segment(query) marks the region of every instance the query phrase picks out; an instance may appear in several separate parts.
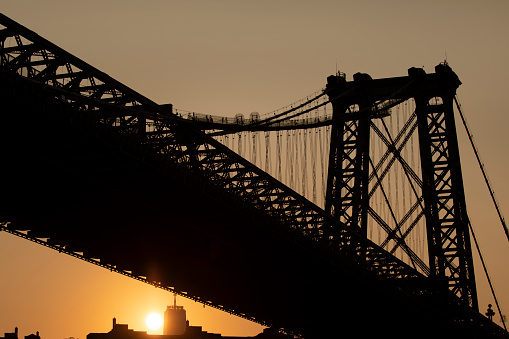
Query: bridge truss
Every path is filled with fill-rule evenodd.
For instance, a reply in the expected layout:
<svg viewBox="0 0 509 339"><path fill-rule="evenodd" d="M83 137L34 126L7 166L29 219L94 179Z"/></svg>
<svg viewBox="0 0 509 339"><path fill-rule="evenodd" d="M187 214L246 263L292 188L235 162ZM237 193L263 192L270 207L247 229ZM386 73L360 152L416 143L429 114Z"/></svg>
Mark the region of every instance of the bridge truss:
<svg viewBox="0 0 509 339"><path fill-rule="evenodd" d="M443 316L439 309L446 307L447 319L438 327L446 333L468 333L473 330L501 337L504 331L487 321L478 311L468 227L452 104L459 79L446 64L438 65L434 74L426 74L420 69L410 69L407 77L374 80L364 74L356 74L352 83L339 74L328 78L327 87L292 107L261 117L255 114L248 120L240 116L233 119L195 114L178 114L171 105L159 105L2 15L0 37L2 101L11 98L42 114L51 115L58 124L75 126L114 148L128 158L135 158L161 175L176 178L188 189L238 211L258 225L309 251L329 268L348 273L359 281L367 281L405 300L397 305L411 305ZM117 256L101 251L95 240L32 218L26 219L6 208L0 212L2 230L6 231L249 319L284 328L286 332L313 337L310 327L300 327L289 320L278 319L273 313L243 312L241 304L212 301L183 287L173 287L166 275L151 276L139 265ZM282 131L306 131L322 128L330 141L324 199L321 207L276 178L281 179ZM243 133L264 133L266 141L271 130L277 134L278 145L275 153L249 161L242 156L241 145L236 153L223 142L227 136L237 135L239 144ZM394 132L384 119L391 118L391 110L404 111L406 106L407 114L401 128ZM422 174L403 156L413 146L420 151ZM403 181L407 182L406 195L389 198L389 186L396 192ZM410 240L415 232L425 232L426 236L413 245ZM272 176L268 170L271 159L278 163ZM65 148L55 151L55 157L61 157L63 151L74 151ZM382 141L377 150L373 150L375 137ZM9 108L4 110L4 123L11 121L8 116ZM390 185L391 169L399 172ZM307 144L304 140L300 153L307 154ZM305 162L300 169L306 173L309 165ZM72 160L74 168L85 163ZM91 175L99 176L90 165ZM371 235L375 227L378 240ZM288 158L286 164L292 167L292 160ZM7 201L4 205L18 207Z"/></svg>

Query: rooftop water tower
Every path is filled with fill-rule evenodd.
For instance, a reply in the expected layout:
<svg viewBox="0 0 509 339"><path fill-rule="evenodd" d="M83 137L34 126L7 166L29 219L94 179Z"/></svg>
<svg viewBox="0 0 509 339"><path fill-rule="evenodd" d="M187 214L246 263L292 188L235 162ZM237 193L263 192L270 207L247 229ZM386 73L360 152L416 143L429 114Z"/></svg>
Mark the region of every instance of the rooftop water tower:
<svg viewBox="0 0 509 339"><path fill-rule="evenodd" d="M164 314L164 322L163 335L181 335L185 333L187 329L187 325L186 312L183 306L176 306L176 294L174 294L174 306L168 306Z"/></svg>

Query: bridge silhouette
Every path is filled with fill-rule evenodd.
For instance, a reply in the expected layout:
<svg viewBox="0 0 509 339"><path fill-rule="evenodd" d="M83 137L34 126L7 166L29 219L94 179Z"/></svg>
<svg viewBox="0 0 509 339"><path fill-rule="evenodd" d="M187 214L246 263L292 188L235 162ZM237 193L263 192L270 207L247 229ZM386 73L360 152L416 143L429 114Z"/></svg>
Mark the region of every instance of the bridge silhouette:
<svg viewBox="0 0 509 339"><path fill-rule="evenodd" d="M462 82L446 63L439 64L431 75L418 68L408 69L408 76L379 79L358 72L350 82L340 73L329 77L325 88L291 106L263 116L256 114L228 118L175 110L171 104L159 105L10 19L0 15L1 94L1 151L5 165L1 167L0 225L3 230L89 262L251 320L303 338L319 338L345 332L364 337L389 333L394 337L509 337L506 331L479 313L472 257L470 226L466 209L454 118L455 92ZM401 124L389 125L393 116L407 109ZM321 163L323 184L317 189L316 164ZM316 154L327 140L326 165ZM256 145L262 132L266 142L264 156ZM270 152L270 133L275 133L276 147ZM246 148L252 150L249 162L243 153ZM316 131L314 137L294 131ZM288 178L283 178L282 166L287 166ZM313 298L296 298L305 291ZM295 169L305 176L297 180ZM418 164L408 159L418 156Z"/></svg>

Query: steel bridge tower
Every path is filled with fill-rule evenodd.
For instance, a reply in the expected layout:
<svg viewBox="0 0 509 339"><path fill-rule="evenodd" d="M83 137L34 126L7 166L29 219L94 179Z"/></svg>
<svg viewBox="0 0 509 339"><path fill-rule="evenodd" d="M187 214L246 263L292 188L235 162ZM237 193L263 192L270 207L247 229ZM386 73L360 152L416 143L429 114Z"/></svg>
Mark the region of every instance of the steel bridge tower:
<svg viewBox="0 0 509 339"><path fill-rule="evenodd" d="M370 146L370 122L374 118L373 103L391 96L395 99L414 99L416 104L417 123L423 182L422 189L428 246L430 277L440 292L450 291L458 297L462 305L478 310L476 290L469 233L469 223L467 215L453 107L453 102L456 90L461 83L457 76L447 64L443 63L435 67L436 74L426 74L423 69L411 68L407 77L373 80L368 74L355 73L353 82L347 82L343 74L328 77L327 92L333 107L333 122L331 140L325 210L337 219L366 236L369 201L368 191L370 168L369 150ZM356 112L363 112L356 120L349 119L348 115ZM400 158L399 151L394 146L391 150L395 158ZM396 86L402 89L394 92Z"/></svg>

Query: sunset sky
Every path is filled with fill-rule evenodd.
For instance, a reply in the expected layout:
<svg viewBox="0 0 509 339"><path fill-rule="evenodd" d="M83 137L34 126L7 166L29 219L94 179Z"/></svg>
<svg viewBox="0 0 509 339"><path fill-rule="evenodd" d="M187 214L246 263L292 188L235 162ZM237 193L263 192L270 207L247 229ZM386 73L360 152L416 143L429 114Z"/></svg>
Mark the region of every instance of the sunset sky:
<svg viewBox="0 0 509 339"><path fill-rule="evenodd" d="M405 76L409 67L423 67L429 73L446 58L463 83L458 90L458 95L487 169L503 213L509 216L509 182L505 178L509 169L509 106L507 102L509 83L509 2L497 0L475 1L294 1L262 0L250 1L96 0L80 1L0 0L0 12L158 103L172 103L176 109L227 116L255 111L265 113L289 104L324 87L328 76L336 72L336 67L347 75L349 81L356 72L367 72L374 78ZM0 231L0 336L19 327L21 337L39 331L42 339L83 338L89 333L110 331L112 317L136 330L146 330L145 317L152 312L161 312L174 301L171 294L13 236ZM509 316L509 242L504 234L463 129L458 118L460 147L469 214L502 307ZM205 331L227 335L254 335L263 330L260 326L178 297L178 302L186 308L191 325L202 326ZM483 313L493 300L479 261L474 254L480 308ZM303 290L295 299L314 297ZM366 321L375 316L367 310Z"/></svg>

